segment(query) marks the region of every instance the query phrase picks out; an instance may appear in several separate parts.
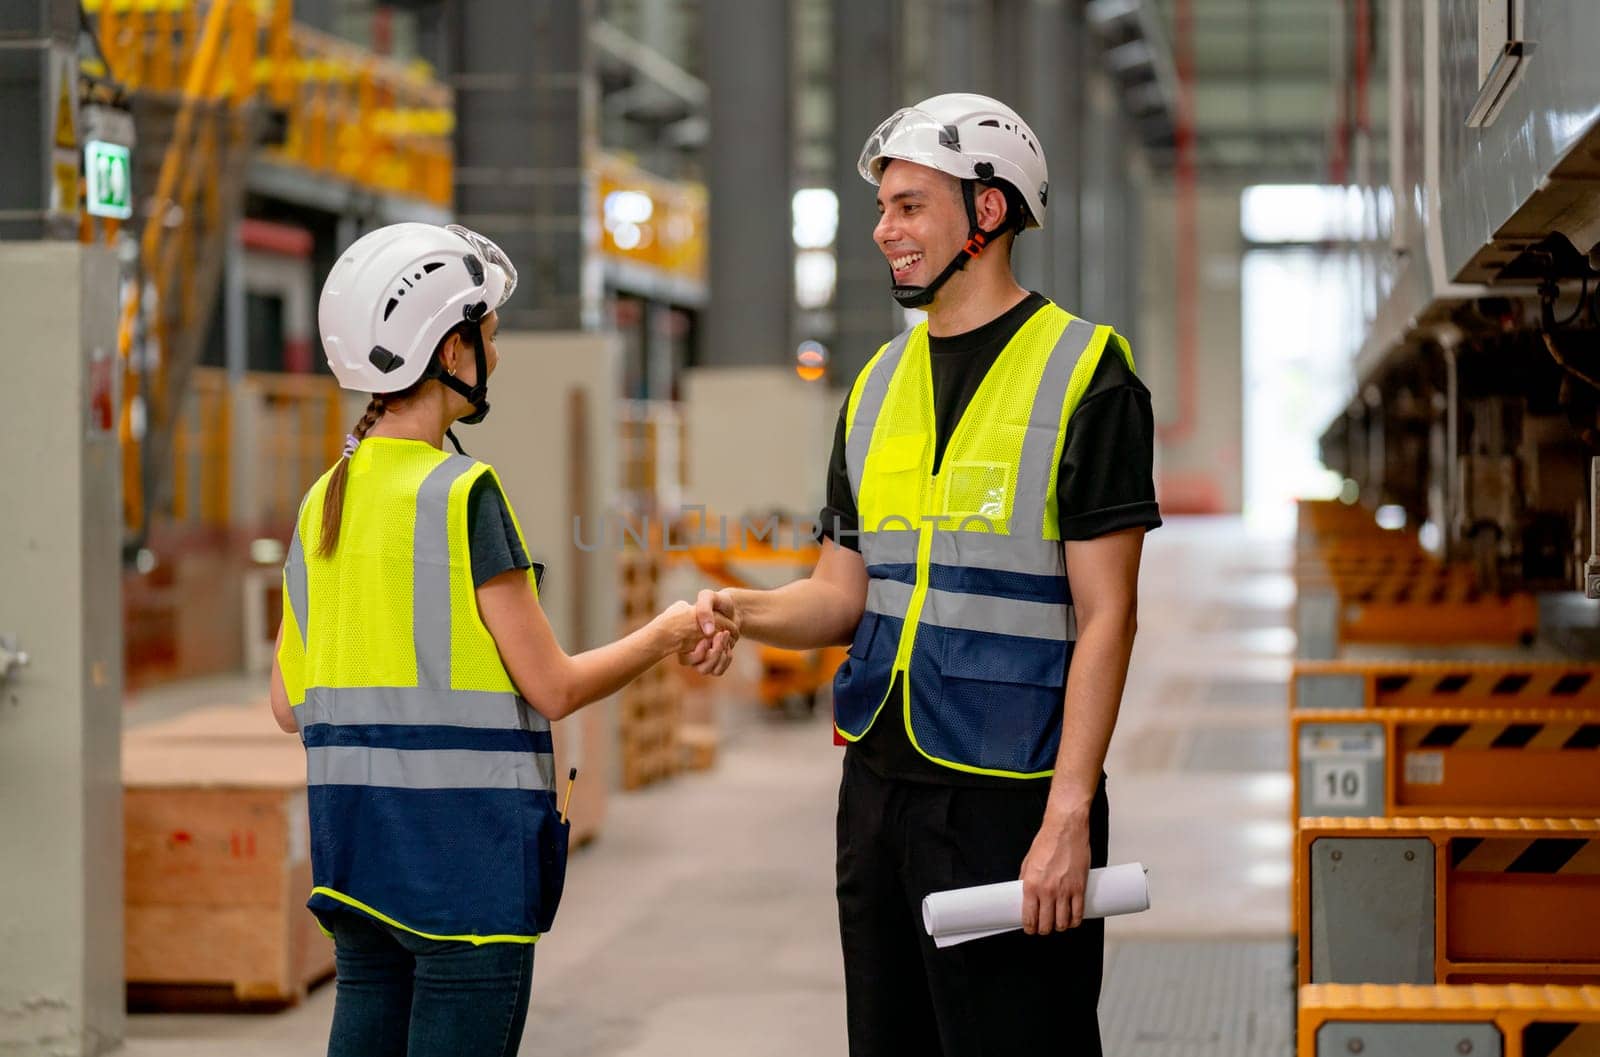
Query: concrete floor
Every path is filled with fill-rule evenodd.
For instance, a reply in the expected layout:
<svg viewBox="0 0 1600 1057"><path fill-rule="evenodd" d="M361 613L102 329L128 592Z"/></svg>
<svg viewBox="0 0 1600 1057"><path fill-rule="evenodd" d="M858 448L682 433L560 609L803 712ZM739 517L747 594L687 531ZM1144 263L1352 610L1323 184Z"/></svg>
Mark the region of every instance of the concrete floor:
<svg viewBox="0 0 1600 1057"><path fill-rule="evenodd" d="M1148 913L1110 922L1111 957L1102 1007L1108 1052L1123 1057L1226 1057L1288 1051L1286 989L1279 995L1276 947L1287 931L1289 862L1286 688L1293 645L1288 541L1247 539L1239 521L1176 521L1149 537L1141 590L1140 637L1109 766L1113 824L1112 861L1141 860L1149 866L1154 905ZM797 724L749 714L733 724L716 769L613 799L602 838L574 856L558 928L539 946L530 1015L521 1053L543 1057L715 1057L805 1057L845 1053L841 969L832 892L833 824L840 761L824 718ZM126 1057L270 1057L321 1052L333 1004L331 984L293 1011L267 1015L130 1016ZM1238 962L1242 950L1255 965L1268 964L1234 995L1198 978L1206 965ZM1252 1044L1244 1048L1229 1032L1233 1022L1250 1023ZM1198 967L1152 976L1150 965Z"/></svg>

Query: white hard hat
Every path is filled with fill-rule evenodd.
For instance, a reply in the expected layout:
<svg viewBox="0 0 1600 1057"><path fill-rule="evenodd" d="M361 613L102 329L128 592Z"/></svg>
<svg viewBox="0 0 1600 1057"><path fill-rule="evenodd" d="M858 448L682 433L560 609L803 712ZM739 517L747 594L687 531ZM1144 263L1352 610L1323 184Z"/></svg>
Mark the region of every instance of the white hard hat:
<svg viewBox="0 0 1600 1057"><path fill-rule="evenodd" d="M377 394L399 392L415 384L429 368L435 349L450 329L464 322L476 322L505 303L516 285L516 271L507 257L493 242L461 226L407 222L382 227L361 237L340 255L323 286L318 307L319 332L330 368L343 388Z"/></svg>
<svg viewBox="0 0 1600 1057"><path fill-rule="evenodd" d="M990 97L969 93L951 93L931 97L893 114L868 138L857 165L862 177L876 186L889 160L904 160L929 167L962 180L1002 180L1012 185L1025 201L1029 214L1026 227L1042 227L1048 195L1048 173L1043 149L1031 129L1011 108Z"/></svg>

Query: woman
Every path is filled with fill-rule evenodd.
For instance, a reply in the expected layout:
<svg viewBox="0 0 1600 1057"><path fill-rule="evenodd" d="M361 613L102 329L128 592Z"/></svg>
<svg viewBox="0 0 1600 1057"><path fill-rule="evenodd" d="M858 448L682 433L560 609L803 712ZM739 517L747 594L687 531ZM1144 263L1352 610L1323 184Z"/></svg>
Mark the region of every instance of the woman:
<svg viewBox="0 0 1600 1057"><path fill-rule="evenodd" d="M312 487L302 504L284 575L285 604L270 698L280 726L300 733L307 750L313 891L308 905L335 942L338 985L329 1057L505 1056L516 1052L527 1010L535 939L550 926L565 870L566 826L558 815L549 723L611 694L666 656L695 652L706 636L685 602L618 642L572 657L562 651L540 607L525 540L491 467L441 449L453 423L479 421L487 412L487 379L496 366L497 311L515 287L515 271L498 246L463 228L404 223L373 231L345 250L328 277L319 302L319 328L331 368L342 387L376 394L347 441L344 457ZM727 625L693 655L701 668L726 668L734 635Z"/></svg>

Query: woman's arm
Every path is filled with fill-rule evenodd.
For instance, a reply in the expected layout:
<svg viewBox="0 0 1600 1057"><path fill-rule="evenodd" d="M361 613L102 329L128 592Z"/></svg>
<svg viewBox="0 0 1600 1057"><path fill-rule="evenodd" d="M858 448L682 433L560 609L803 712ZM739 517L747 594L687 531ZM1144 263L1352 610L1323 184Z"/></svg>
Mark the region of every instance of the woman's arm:
<svg viewBox="0 0 1600 1057"><path fill-rule="evenodd" d="M609 696L669 655L689 653L703 639L692 605L679 601L641 628L615 642L570 657L562 648L528 583L525 570L509 570L483 583L476 591L479 610L512 679L524 698L542 715L551 720L561 719L587 704ZM731 624L719 616L718 649L732 648Z"/></svg>
<svg viewBox="0 0 1600 1057"><path fill-rule="evenodd" d="M287 733L298 733L298 728L295 720L280 666L278 653L282 646L283 626L281 622L274 652L270 683L269 698L272 712L275 720L281 729Z"/></svg>

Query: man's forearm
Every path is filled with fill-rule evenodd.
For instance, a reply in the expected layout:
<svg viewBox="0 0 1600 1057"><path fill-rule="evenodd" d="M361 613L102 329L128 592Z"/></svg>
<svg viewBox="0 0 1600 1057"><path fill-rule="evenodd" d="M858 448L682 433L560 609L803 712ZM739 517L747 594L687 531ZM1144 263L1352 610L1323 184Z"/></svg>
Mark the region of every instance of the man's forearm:
<svg viewBox="0 0 1600 1057"><path fill-rule="evenodd" d="M1060 817L1086 813L1096 792L1119 709L1135 634L1134 616L1130 613L1106 613L1080 626L1067 681L1061 742L1049 798L1049 812Z"/></svg>
<svg viewBox="0 0 1600 1057"><path fill-rule="evenodd" d="M741 636L783 648L810 649L850 643L861 617L860 603L845 591L825 580L811 578L799 580L772 590L734 589L729 592L738 608Z"/></svg>

